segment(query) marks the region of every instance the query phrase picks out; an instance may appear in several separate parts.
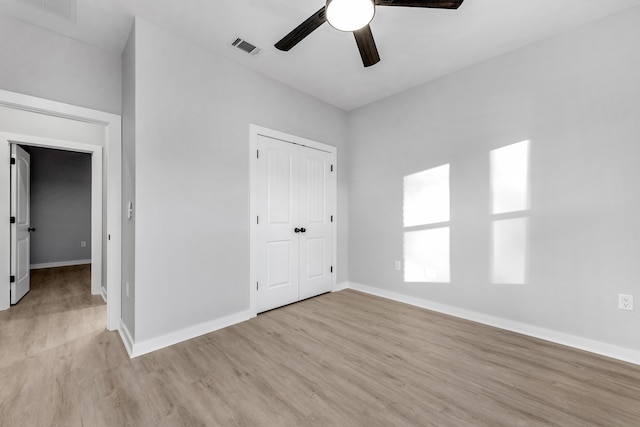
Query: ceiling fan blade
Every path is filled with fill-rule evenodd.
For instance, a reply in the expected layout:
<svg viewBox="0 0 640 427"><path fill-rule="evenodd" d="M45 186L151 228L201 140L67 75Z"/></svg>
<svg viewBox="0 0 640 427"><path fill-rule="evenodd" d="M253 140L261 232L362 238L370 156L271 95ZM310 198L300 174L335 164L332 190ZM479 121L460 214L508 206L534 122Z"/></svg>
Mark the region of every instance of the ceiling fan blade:
<svg viewBox="0 0 640 427"><path fill-rule="evenodd" d="M353 32L364 66L368 67L378 63L380 59L376 45L369 24L364 27Z"/></svg>
<svg viewBox="0 0 640 427"><path fill-rule="evenodd" d="M325 7L322 7L320 10L307 19L274 45L278 49L284 51L288 51L296 45L315 30L321 25L326 22L326 18Z"/></svg>
<svg viewBox="0 0 640 427"><path fill-rule="evenodd" d="M452 9L456 9L462 4L464 0L375 0L376 6L395 6L410 7L433 8Z"/></svg>

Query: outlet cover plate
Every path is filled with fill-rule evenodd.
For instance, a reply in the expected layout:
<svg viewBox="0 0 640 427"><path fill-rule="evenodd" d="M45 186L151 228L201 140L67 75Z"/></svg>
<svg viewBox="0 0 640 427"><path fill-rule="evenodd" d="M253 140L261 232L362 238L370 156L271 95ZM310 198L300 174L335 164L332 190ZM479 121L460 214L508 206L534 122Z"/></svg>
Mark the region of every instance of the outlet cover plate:
<svg viewBox="0 0 640 427"><path fill-rule="evenodd" d="M624 294L619 294L618 297L618 308L624 310L633 311L633 297L632 295Z"/></svg>

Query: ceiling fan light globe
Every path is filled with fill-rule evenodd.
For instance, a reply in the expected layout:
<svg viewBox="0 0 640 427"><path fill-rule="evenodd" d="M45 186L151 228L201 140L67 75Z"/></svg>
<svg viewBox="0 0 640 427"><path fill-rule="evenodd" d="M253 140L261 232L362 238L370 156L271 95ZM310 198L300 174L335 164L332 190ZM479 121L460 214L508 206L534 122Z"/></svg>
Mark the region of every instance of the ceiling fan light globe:
<svg viewBox="0 0 640 427"><path fill-rule="evenodd" d="M355 31L368 25L374 17L375 11L374 0L327 0L326 9L326 14L327 20L331 26L341 31Z"/></svg>

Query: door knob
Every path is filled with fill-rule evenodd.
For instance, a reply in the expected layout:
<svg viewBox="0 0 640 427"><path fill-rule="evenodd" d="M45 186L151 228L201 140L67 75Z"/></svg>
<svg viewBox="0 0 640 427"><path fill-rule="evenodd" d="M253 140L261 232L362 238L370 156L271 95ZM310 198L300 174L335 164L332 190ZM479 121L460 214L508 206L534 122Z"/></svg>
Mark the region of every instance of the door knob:
<svg viewBox="0 0 640 427"><path fill-rule="evenodd" d="M305 228L301 228L300 231L300 232L305 233L306 231L306 229Z"/></svg>
<svg viewBox="0 0 640 427"><path fill-rule="evenodd" d="M301 229L296 227L294 230L295 233L298 233L302 231Z"/></svg>
<svg viewBox="0 0 640 427"><path fill-rule="evenodd" d="M29 232L36 231L36 228L28 228L27 231Z"/></svg>

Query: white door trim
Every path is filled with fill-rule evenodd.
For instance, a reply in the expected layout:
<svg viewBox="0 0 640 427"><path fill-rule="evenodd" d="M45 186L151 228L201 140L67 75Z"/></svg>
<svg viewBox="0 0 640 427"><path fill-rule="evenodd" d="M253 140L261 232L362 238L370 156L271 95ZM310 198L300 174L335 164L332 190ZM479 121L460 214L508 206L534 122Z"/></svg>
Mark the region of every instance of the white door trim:
<svg viewBox="0 0 640 427"><path fill-rule="evenodd" d="M92 212L97 212L99 219L96 225L92 214L92 261L95 266L101 266L102 238L107 239L106 274L106 284L102 282L101 272L95 281L92 268L92 293L102 293L107 300L107 329L114 330L118 328L121 316L120 288L121 276L121 116L113 114L12 92L0 90L0 105L6 107L105 126L105 137L103 147L88 144L4 133L1 138L24 144L92 153L92 208ZM10 269L8 248L1 247L0 253L0 310L9 308L8 278ZM9 144L0 144L0 198L9 199L3 194L9 190L8 179L5 186L5 177L9 177ZM102 176L106 178L107 224L107 235L102 235ZM9 209L0 214L0 241L9 241ZM106 170L103 175L103 156ZM98 285L97 289L93 288L94 281ZM7 284L5 293L3 282ZM95 210L97 204L101 207Z"/></svg>
<svg viewBox="0 0 640 427"><path fill-rule="evenodd" d="M8 145L15 144L23 146L29 146L51 148L69 151L91 154L91 169L92 173L91 190L91 260L92 265L91 272L91 293L99 296L102 292L102 202L103 199L102 147L96 145L24 135L0 132L0 141L6 141Z"/></svg>
<svg viewBox="0 0 640 427"><path fill-rule="evenodd" d="M332 288L336 289L337 268L337 225L338 219L336 214L337 210L337 148L326 144L252 124L250 124L249 153L250 164L249 171L249 178L250 214L249 218L250 226L250 243L249 288L249 315L254 318L257 314L257 256L256 252L257 246L257 209L258 205L257 192L257 161L258 139L259 135L328 152L331 154L331 160L333 167L333 172L330 176L330 184L336 189L334 193L332 203L334 207L334 219L331 229L333 245L332 250L332 263L333 267Z"/></svg>

